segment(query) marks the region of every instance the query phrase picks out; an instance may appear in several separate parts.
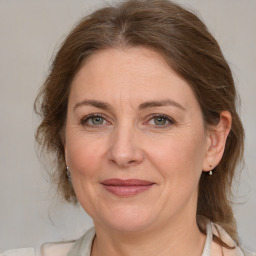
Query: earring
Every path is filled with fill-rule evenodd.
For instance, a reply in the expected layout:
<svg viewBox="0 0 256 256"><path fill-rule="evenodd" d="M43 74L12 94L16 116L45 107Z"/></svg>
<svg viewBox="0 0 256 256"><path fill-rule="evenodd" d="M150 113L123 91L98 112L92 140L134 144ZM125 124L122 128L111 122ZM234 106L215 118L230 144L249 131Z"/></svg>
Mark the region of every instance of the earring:
<svg viewBox="0 0 256 256"><path fill-rule="evenodd" d="M66 175L69 182L71 183L71 174L69 170L68 166L66 166Z"/></svg>
<svg viewBox="0 0 256 256"><path fill-rule="evenodd" d="M208 174L211 176L212 174L213 176L213 174L212 170L210 170ZM211 163L210 166L209 164L210 168L212 168L212 167Z"/></svg>

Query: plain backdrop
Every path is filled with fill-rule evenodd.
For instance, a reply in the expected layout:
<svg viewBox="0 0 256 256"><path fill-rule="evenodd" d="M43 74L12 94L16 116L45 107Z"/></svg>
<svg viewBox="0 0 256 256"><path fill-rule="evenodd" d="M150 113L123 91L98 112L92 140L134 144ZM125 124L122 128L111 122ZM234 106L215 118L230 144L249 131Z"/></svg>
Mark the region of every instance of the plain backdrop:
<svg viewBox="0 0 256 256"><path fill-rule="evenodd" d="M39 120L33 112L33 103L37 93L47 74L52 59L60 44L74 24L82 17L103 4L102 0L15 0L0 0L0 251L21 247L37 247L44 242L65 240L77 238L92 225L90 218L78 207L66 204L55 197L54 186L50 184L45 168L38 159L35 148L34 132ZM255 168L256 146L256 56L256 0L177 0L189 9L193 9L205 22L219 42L224 54L231 66L241 98L241 116L245 126L246 134L245 166L242 173L235 184L234 190L238 196L234 208L241 240L245 246L256 251L256 172Z"/></svg>

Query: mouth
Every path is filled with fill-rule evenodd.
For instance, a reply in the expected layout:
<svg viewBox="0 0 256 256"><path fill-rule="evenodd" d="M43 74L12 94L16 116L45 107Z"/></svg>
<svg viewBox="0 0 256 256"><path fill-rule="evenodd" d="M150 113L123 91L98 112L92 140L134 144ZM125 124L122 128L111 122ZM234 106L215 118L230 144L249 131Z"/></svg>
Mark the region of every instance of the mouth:
<svg viewBox="0 0 256 256"><path fill-rule="evenodd" d="M109 179L101 182L101 185L109 192L110 192L115 195L123 197L127 197L136 195L148 190L153 187L152 186L156 184L150 181L135 179L121 180L123 179Z"/></svg>

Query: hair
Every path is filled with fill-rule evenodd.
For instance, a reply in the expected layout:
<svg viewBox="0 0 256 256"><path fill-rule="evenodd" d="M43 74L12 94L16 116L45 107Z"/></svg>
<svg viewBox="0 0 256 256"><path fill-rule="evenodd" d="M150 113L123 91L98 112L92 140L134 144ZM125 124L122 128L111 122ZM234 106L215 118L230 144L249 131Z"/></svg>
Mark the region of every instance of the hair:
<svg viewBox="0 0 256 256"><path fill-rule="evenodd" d="M65 125L70 86L75 75L86 60L91 56L101 50L112 48L126 48L140 46L149 48L161 54L169 66L190 85L200 105L206 125L218 125L221 111L228 110L232 116L232 127L227 139L223 158L214 170L214 175L210 176L203 171L199 183L197 215L202 216L222 226L237 243L238 241L235 221L230 201L232 197L231 186L236 167L243 157L244 139L244 130L236 109L237 95L230 68L225 59L217 42L200 19L195 14L168 0L129 0L113 6L108 6L98 10L82 19L66 38L55 57L48 76L40 91L35 103L35 111L40 115L42 120L36 132L36 138L44 151L54 153L56 160L56 169L53 173L53 179L57 182L60 193L68 202L76 202L76 197L73 188L67 178L63 142L63 129ZM205 233L205 224L199 217L197 221L200 230ZM215 237L218 243L227 247L221 240Z"/></svg>

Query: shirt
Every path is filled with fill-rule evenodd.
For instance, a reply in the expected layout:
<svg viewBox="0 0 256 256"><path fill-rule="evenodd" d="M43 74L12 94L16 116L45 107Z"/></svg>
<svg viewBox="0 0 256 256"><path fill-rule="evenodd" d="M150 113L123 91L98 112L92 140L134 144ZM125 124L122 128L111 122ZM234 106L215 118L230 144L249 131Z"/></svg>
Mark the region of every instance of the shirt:
<svg viewBox="0 0 256 256"><path fill-rule="evenodd" d="M36 254L34 248L26 248L11 250L7 251L0 255L1 256L48 256L90 256L93 240L95 236L95 229L91 228L79 239L73 242L59 243L49 243L42 246L40 254ZM201 256L213 256L216 254L216 250L221 248L215 243L213 243L213 234L220 236L222 240L230 246L234 246L236 249L230 249L222 248L223 250L224 256L256 256L256 253L250 252L243 249L239 248L230 236L219 226L210 222L206 226L206 238L204 248Z"/></svg>

